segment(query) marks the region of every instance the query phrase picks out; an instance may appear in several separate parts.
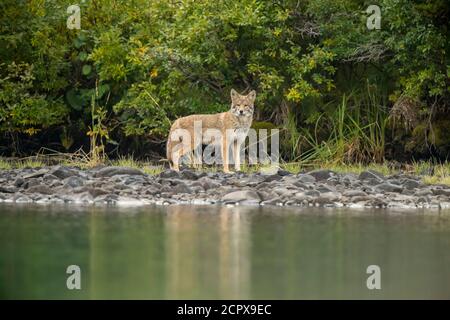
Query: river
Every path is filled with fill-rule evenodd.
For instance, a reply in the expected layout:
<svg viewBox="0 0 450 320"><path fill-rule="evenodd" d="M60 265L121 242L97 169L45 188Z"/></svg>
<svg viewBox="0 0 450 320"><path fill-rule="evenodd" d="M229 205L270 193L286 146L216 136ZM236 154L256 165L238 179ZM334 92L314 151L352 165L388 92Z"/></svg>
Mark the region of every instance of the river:
<svg viewBox="0 0 450 320"><path fill-rule="evenodd" d="M195 206L102 207L84 206L0 204L0 298L5 299L381 299L450 299L450 211L437 210L393 211L379 209L361 210L314 208ZM68 290L66 283L70 275L65 272L70 265L80 266L81 290ZM367 268L374 265L379 267L378 279L381 289L368 289L367 280L373 273L367 273Z"/></svg>

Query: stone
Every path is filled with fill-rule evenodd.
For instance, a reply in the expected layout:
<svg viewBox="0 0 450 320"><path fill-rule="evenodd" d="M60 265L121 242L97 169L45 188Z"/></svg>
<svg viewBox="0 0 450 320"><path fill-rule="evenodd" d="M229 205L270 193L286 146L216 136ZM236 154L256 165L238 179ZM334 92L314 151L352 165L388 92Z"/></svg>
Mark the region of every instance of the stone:
<svg viewBox="0 0 450 320"><path fill-rule="evenodd" d="M404 187L395 184L389 183L382 183L376 186L376 188L377 190L385 192L398 192L398 193L402 192L403 188Z"/></svg>
<svg viewBox="0 0 450 320"><path fill-rule="evenodd" d="M292 174L289 171L279 168L277 172L278 175L281 176L288 176Z"/></svg>
<svg viewBox="0 0 450 320"><path fill-rule="evenodd" d="M198 179L198 175L193 171L188 169L183 169L180 173L180 177L183 179L193 180L197 180Z"/></svg>
<svg viewBox="0 0 450 320"><path fill-rule="evenodd" d="M363 191L359 190L348 190L343 193L343 196L352 197L363 196L361 197L367 196L367 193Z"/></svg>
<svg viewBox="0 0 450 320"><path fill-rule="evenodd" d="M264 182L267 182L278 181L282 179L282 176L277 174L273 174L271 175L266 175L264 179Z"/></svg>
<svg viewBox="0 0 450 320"><path fill-rule="evenodd" d="M84 185L84 179L78 176L72 176L65 179L64 180L64 186L66 187L73 188L80 187Z"/></svg>
<svg viewBox="0 0 450 320"><path fill-rule="evenodd" d="M444 189L434 188L436 189L432 189L432 193L435 195L439 195L450 196L450 189Z"/></svg>
<svg viewBox="0 0 450 320"><path fill-rule="evenodd" d="M44 176L45 174L49 172L49 169L45 169L45 168L32 173L24 175L23 178L25 179L36 178Z"/></svg>
<svg viewBox="0 0 450 320"><path fill-rule="evenodd" d="M316 182L316 178L313 176L309 174L299 174L298 176L297 174L298 181L302 183L314 183Z"/></svg>
<svg viewBox="0 0 450 320"><path fill-rule="evenodd" d="M223 196L222 195L221 201L227 203L236 203L244 201L252 200L253 201L261 201L261 199L257 192L256 192L252 190L242 190L238 191L235 191L228 193Z"/></svg>
<svg viewBox="0 0 450 320"><path fill-rule="evenodd" d="M312 176L318 181L326 180L336 174L333 172L334 171L323 169L325 170L316 170L308 172L308 174Z"/></svg>
<svg viewBox="0 0 450 320"><path fill-rule="evenodd" d="M18 177L14 182L14 186L18 188L22 186L23 185L25 181L22 177Z"/></svg>
<svg viewBox="0 0 450 320"><path fill-rule="evenodd" d="M192 185L197 184L203 187L205 190L217 188L221 186L221 184L206 176L200 178L195 182Z"/></svg>
<svg viewBox="0 0 450 320"><path fill-rule="evenodd" d="M112 194L102 194L104 195L100 195L96 197L95 196L94 202L99 203L99 202L101 203L102 202L110 204L115 203L118 201L119 197L118 195Z"/></svg>
<svg viewBox="0 0 450 320"><path fill-rule="evenodd" d="M320 192L316 190L309 190L305 192L306 197L307 196L316 197L320 196Z"/></svg>
<svg viewBox="0 0 450 320"><path fill-rule="evenodd" d="M25 195L19 194L18 194L14 196L13 200L17 203L29 203L33 201L31 198Z"/></svg>
<svg viewBox="0 0 450 320"><path fill-rule="evenodd" d="M49 195L53 194L53 192L51 188L45 185L37 185L31 187L26 190L28 194L29 193L34 193L45 194Z"/></svg>
<svg viewBox="0 0 450 320"><path fill-rule="evenodd" d="M382 181L385 180L385 176L381 173L374 170L369 170L361 172L358 178L358 179L363 181L366 180L370 179L374 179Z"/></svg>
<svg viewBox="0 0 450 320"><path fill-rule="evenodd" d="M186 194L192 193L191 187L190 189L185 183L179 183L181 184L177 184L173 189L173 192L177 194L184 193L188 193Z"/></svg>
<svg viewBox="0 0 450 320"><path fill-rule="evenodd" d="M339 193L329 192L331 193L322 194L314 199L313 198L313 203L316 204L321 205L333 203L339 200L340 200L341 196Z"/></svg>
<svg viewBox="0 0 450 320"><path fill-rule="evenodd" d="M59 180L59 178L52 174L45 174L42 179L45 182L51 182L57 180Z"/></svg>
<svg viewBox="0 0 450 320"><path fill-rule="evenodd" d="M13 186L0 186L0 194L1 192L4 193L16 193L19 189L17 187Z"/></svg>
<svg viewBox="0 0 450 320"><path fill-rule="evenodd" d="M430 189L426 188L427 189L420 189L415 192L415 195L421 197L421 196L425 196L432 195L433 193Z"/></svg>
<svg viewBox="0 0 450 320"><path fill-rule="evenodd" d="M36 186L41 184L41 182L39 178L30 178L29 180L28 178L22 186L23 188L27 189L31 187Z"/></svg>
<svg viewBox="0 0 450 320"><path fill-rule="evenodd" d="M112 166L110 167L106 167L101 169L94 174L94 177L98 178L101 177L111 177L117 175L144 175L144 173L140 170L135 168L125 167Z"/></svg>
<svg viewBox="0 0 450 320"><path fill-rule="evenodd" d="M335 192L333 191L336 191L327 186L322 184L322 185L317 186L316 189L318 191L322 194L323 193Z"/></svg>
<svg viewBox="0 0 450 320"><path fill-rule="evenodd" d="M53 175L60 179L64 179L73 176L78 175L78 173L76 170L68 168L68 167L61 166L57 165L59 166L54 166L48 173Z"/></svg>
<svg viewBox="0 0 450 320"><path fill-rule="evenodd" d="M262 201L261 204L262 205L278 205L283 204L283 200L279 197L274 197L274 198L267 200Z"/></svg>
<svg viewBox="0 0 450 320"><path fill-rule="evenodd" d="M409 190L413 190L414 188L418 188L420 186L420 182L412 179L404 179L402 182L402 184L405 188Z"/></svg>
<svg viewBox="0 0 450 320"><path fill-rule="evenodd" d="M180 177L179 172L178 172L174 170L169 169L169 170L164 171L159 174L159 177L164 179L169 178L178 178Z"/></svg>

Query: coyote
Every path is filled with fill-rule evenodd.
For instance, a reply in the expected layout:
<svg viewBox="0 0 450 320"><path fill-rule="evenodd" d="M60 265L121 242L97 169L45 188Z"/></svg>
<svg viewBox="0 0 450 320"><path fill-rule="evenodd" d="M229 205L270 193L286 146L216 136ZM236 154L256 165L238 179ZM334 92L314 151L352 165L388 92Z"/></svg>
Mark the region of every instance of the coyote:
<svg viewBox="0 0 450 320"><path fill-rule="evenodd" d="M192 151L196 149L199 145L208 143L205 132L209 130L214 129L220 133L220 141L213 141L218 145L220 144L224 172L229 173L229 145L233 146L234 163L236 171L240 171L240 148L246 137L252 123L254 108L254 103L256 96L256 91L252 90L248 95L240 95L233 88L231 91L231 107L229 111L216 114L212 114L192 115L177 119L171 126L167 143L167 158L172 169L179 171L179 162L182 156L189 154L192 155ZM175 133L181 130L188 133L187 138L191 141L184 141ZM194 157L194 163L199 164L200 159ZM201 130L198 130L198 123L200 123ZM196 134L198 138L194 138Z"/></svg>

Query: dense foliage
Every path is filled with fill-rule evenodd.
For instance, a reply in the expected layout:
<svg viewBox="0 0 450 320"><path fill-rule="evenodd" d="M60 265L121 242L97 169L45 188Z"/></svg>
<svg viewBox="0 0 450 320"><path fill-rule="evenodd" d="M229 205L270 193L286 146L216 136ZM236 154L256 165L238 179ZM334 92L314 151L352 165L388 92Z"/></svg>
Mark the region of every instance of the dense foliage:
<svg viewBox="0 0 450 320"><path fill-rule="evenodd" d="M381 160L385 157L435 156L446 158L450 149L449 78L450 74L448 24L450 4L445 0L428 1L390 0L369 1L347 0L178 0L97 0L81 1L81 30L69 30L66 25L70 0L3 0L0 4L0 112L1 154L20 154L33 152L44 146L63 151L73 151L82 146L89 148L89 138L98 124L102 127L100 139L104 138L110 153L134 153L145 157L151 150L160 152L171 121L178 117L194 113L210 113L226 110L229 104L229 92L232 87L241 90L257 89L257 120L271 123L282 128L283 157L290 161L305 155L313 160L334 158L340 161L358 161ZM365 9L373 3L381 7L381 29L369 30L365 24L369 15Z"/></svg>

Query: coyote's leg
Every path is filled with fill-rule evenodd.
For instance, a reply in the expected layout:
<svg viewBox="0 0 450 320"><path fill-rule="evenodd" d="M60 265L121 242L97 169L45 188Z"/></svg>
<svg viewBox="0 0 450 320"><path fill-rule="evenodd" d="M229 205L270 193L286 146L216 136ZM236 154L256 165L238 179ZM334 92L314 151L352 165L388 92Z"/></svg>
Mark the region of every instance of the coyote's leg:
<svg viewBox="0 0 450 320"><path fill-rule="evenodd" d="M236 139L233 144L234 163L235 169L236 171L240 171L240 148L241 144L240 139Z"/></svg>
<svg viewBox="0 0 450 320"><path fill-rule="evenodd" d="M224 171L225 173L229 173L229 167L228 165L229 155L228 153L229 147L225 133L222 138L222 158Z"/></svg>
<svg viewBox="0 0 450 320"><path fill-rule="evenodd" d="M192 150L189 144L190 143L186 143L180 142L182 143L178 143L174 148L173 146L172 158L173 166L173 170L178 171L179 171L179 167L180 161L185 154L190 154L190 158L192 159Z"/></svg>
<svg viewBox="0 0 450 320"><path fill-rule="evenodd" d="M193 158L192 164L193 162L193 167L197 169L200 169L202 165L202 145L200 144L194 148L193 155L192 160Z"/></svg>
<svg viewBox="0 0 450 320"><path fill-rule="evenodd" d="M181 150L180 145L178 145L174 147L176 148L171 149L173 150L171 155L173 166L172 164L171 169L176 170L174 171L179 171L179 163L181 156Z"/></svg>

